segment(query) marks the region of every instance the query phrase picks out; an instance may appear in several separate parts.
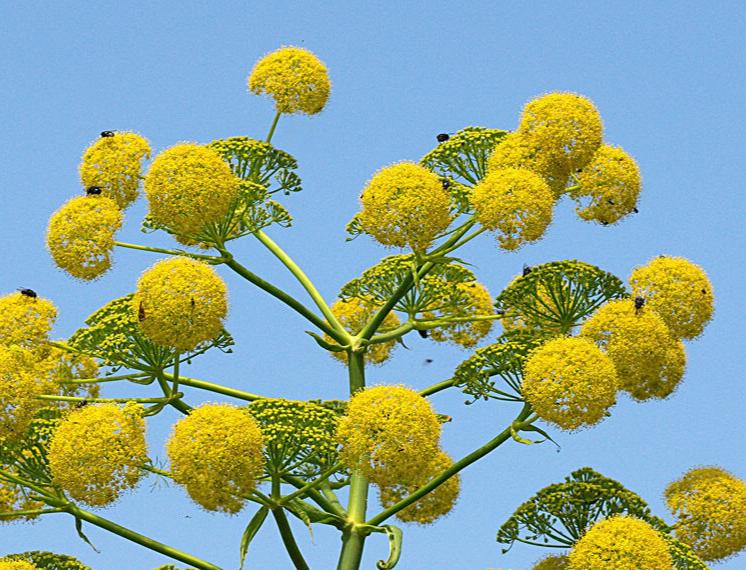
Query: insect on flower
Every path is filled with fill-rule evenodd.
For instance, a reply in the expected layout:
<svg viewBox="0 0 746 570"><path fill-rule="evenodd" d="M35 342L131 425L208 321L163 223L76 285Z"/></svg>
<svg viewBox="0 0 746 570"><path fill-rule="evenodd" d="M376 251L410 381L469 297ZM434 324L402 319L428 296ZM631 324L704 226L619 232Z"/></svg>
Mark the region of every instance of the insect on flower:
<svg viewBox="0 0 746 570"><path fill-rule="evenodd" d="M450 138L449 134L445 133L439 133L436 137L437 141L440 143L444 142L449 140Z"/></svg>
<svg viewBox="0 0 746 570"><path fill-rule="evenodd" d="M646 301L644 297L638 296L634 300L636 313L640 313L639 312L644 306Z"/></svg>
<svg viewBox="0 0 746 570"><path fill-rule="evenodd" d="M113 131L107 130L101 132L100 135L102 138L113 137L115 136L115 132Z"/></svg>
<svg viewBox="0 0 746 570"><path fill-rule="evenodd" d="M526 264L523 265L522 276L526 277L532 270L532 267Z"/></svg>
<svg viewBox="0 0 746 570"><path fill-rule="evenodd" d="M424 339L428 338L429 335L427 330L419 330L417 331L420 337Z"/></svg>
<svg viewBox="0 0 746 570"><path fill-rule="evenodd" d="M141 322L146 319L145 311L142 302L139 304L138 311L138 321Z"/></svg>
<svg viewBox="0 0 746 570"><path fill-rule="evenodd" d="M100 195L102 192L102 188L98 186L92 186L86 189L86 194L89 195Z"/></svg>
<svg viewBox="0 0 746 570"><path fill-rule="evenodd" d="M27 297L32 298L37 298L37 293L33 290L26 288L21 288L19 289L18 289L21 294Z"/></svg>

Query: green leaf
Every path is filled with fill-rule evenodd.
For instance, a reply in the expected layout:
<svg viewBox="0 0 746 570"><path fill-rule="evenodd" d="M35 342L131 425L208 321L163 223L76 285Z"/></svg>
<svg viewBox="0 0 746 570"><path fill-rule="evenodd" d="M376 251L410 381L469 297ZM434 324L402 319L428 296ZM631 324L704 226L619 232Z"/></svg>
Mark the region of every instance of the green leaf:
<svg viewBox="0 0 746 570"><path fill-rule="evenodd" d="M295 499L286 505L287 509L298 518L310 527L310 523L316 523L329 525L341 529L346 525L346 521L342 517L319 509L299 499Z"/></svg>
<svg viewBox="0 0 746 570"><path fill-rule="evenodd" d="M75 516L75 525L76 531L79 537L93 549L97 553L101 553L93 544L83 532L83 520Z"/></svg>
<svg viewBox="0 0 746 570"><path fill-rule="evenodd" d="M399 561L401 555L403 536L401 529L393 525L383 525L387 535L389 543L389 556L386 561L380 560L377 563L378 570L393 570Z"/></svg>
<svg viewBox="0 0 746 570"><path fill-rule="evenodd" d="M249 522L242 535L240 545L240 568L243 568L248 549L251 542L263 524L269 512L269 508L266 506L262 506L255 514Z"/></svg>

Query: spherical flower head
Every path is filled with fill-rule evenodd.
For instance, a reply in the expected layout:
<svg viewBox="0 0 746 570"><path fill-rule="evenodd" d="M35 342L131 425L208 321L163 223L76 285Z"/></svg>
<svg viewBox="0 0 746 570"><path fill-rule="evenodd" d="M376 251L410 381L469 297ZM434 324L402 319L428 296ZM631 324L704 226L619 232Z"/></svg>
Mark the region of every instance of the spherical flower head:
<svg viewBox="0 0 746 570"><path fill-rule="evenodd" d="M560 556L549 556L544 558L533 566L532 570L570 570L568 556L562 555Z"/></svg>
<svg viewBox="0 0 746 570"><path fill-rule="evenodd" d="M0 297L0 346L18 345L26 348L34 347L48 340L48 335L57 317L57 310L52 302L44 298L27 296L19 292L16 292Z"/></svg>
<svg viewBox="0 0 746 570"><path fill-rule="evenodd" d="M111 253L114 247L114 234L122 227L123 215L116 202L102 195L90 195L71 199L52 215L49 222L46 239L48 248L56 265L74 277L84 280L95 280L111 267Z"/></svg>
<svg viewBox="0 0 746 570"><path fill-rule="evenodd" d="M589 340L576 337L561 337L547 342L530 353L524 368L522 391L524 397L542 419L566 430L574 430L596 424L604 418L609 408L615 403L618 382L617 374L611 359Z"/></svg>
<svg viewBox="0 0 746 570"><path fill-rule="evenodd" d="M480 316L490 316L494 314L493 298L485 286L477 282L466 282L457 284L457 288L464 294L466 300L465 304L447 308L442 311L442 318L464 318ZM491 331L493 323L490 319L479 321L470 321L455 323L430 330L430 338L437 342L451 342L466 348L472 348Z"/></svg>
<svg viewBox="0 0 746 570"><path fill-rule="evenodd" d="M155 224L168 228L176 235L185 237L196 236L207 226L224 218L238 196L240 180L233 174L228 164L211 148L184 142L164 151L155 158L146 176L144 187L149 206L149 216Z"/></svg>
<svg viewBox="0 0 746 570"><path fill-rule="evenodd" d="M370 387L356 393L349 401L346 415L341 418L337 430L337 440L342 446L339 459L351 469L358 469L373 482L382 486L409 483L417 479L430 464L437 453L441 427L436 415L428 401L410 388L403 386L381 386Z"/></svg>
<svg viewBox="0 0 746 570"><path fill-rule="evenodd" d="M514 132L507 135L496 145L488 161L488 171L507 169L511 168L531 171L541 176L551 189L555 197L559 197L566 189L569 176L565 162L552 161L550 155L543 153L541 148L531 136L518 132Z"/></svg>
<svg viewBox="0 0 746 570"><path fill-rule="evenodd" d="M129 403L123 406L112 404L93 404L71 411L56 429L49 444L48 459L53 481L67 492L74 499L95 507L102 507L113 503L126 491L134 488L142 477L141 466L148 461L143 409L139 404Z"/></svg>
<svg viewBox="0 0 746 570"><path fill-rule="evenodd" d="M636 268L632 273L629 280L634 296L642 296L646 301L646 305L659 314L674 336L685 339L693 339L700 335L712 317L714 310L714 299L713 288L704 270L699 266L684 258L679 257L659 256L644 266Z"/></svg>
<svg viewBox="0 0 746 570"><path fill-rule="evenodd" d="M547 159L569 174L585 167L590 161L602 143L603 135L603 125L599 112L589 99L573 93L550 93L537 98L527 103L524 107L519 126L518 131L532 139L533 143Z"/></svg>
<svg viewBox="0 0 746 570"><path fill-rule="evenodd" d="M703 467L690 470L680 479L670 484L665 491L665 496L668 507L678 520L675 529L677 539L689 545L700 558L706 561L715 561L724 559L736 554L746 548L746 482L717 467Z"/></svg>
<svg viewBox="0 0 746 570"><path fill-rule="evenodd" d="M383 245L402 248L409 245L414 251L423 251L431 244L435 237L446 229L451 222L450 207L450 195L434 173L419 165L409 162L402 162L380 169L368 183L361 196L362 210L359 216L359 221L364 231Z"/></svg>
<svg viewBox="0 0 746 570"><path fill-rule="evenodd" d="M595 221L605 225L613 224L634 211L641 189L641 178L639 168L635 160L621 148L603 144L597 151L589 164L576 174L577 188L570 193L578 204L576 210L580 218L586 221Z"/></svg>
<svg viewBox="0 0 746 570"><path fill-rule="evenodd" d="M258 95L265 93L274 99L277 112L288 114L301 113L312 115L320 112L326 104L331 90L331 85L326 65L307 49L296 47L283 47L265 56L255 64L248 79L249 90Z"/></svg>
<svg viewBox="0 0 746 570"><path fill-rule="evenodd" d="M354 298L337 300L330 309L342 326L349 332L357 335L378 310L380 306L368 299ZM391 341L383 343L372 344L367 347L364 358L367 363L374 365L380 365L389 359L397 341ZM394 312L390 312L384 319L378 331L383 332L394 329L400 325L400 320ZM345 363L349 362L347 352L329 352L333 357ZM333 339L327 335L325 337L327 341L333 343Z"/></svg>
<svg viewBox="0 0 746 570"><path fill-rule="evenodd" d="M626 516L615 516L598 522L587 531L571 550L569 556L569 567L574 570L674 570L673 560L669 552L667 542L650 524L637 518Z"/></svg>
<svg viewBox="0 0 746 570"><path fill-rule="evenodd" d="M217 511L234 514L241 510L245 502L243 495L250 493L256 486L256 479L261 476L264 463L263 453L264 438L257 422L248 411L228 404L204 404L176 423L166 447L171 466L171 471L174 481L183 486L193 500L208 511Z"/></svg>
<svg viewBox="0 0 746 570"><path fill-rule="evenodd" d="M80 167L80 177L85 188L98 187L102 189L102 195L115 201L119 208L124 209L132 203L138 196L138 192L142 159L150 156L151 149L147 140L138 134L127 132L115 132L114 136L102 137L96 140L84 153Z"/></svg>
<svg viewBox="0 0 746 570"><path fill-rule="evenodd" d="M497 239L503 249L514 250L526 243L540 240L551 221L555 198L546 182L537 174L528 170L509 168L490 171L487 176L474 187L470 199L476 213L477 220L486 228L498 232Z"/></svg>
<svg viewBox="0 0 746 570"><path fill-rule="evenodd" d="M448 514L453 508L458 498L460 486L460 476L455 475L414 503L397 513L395 517L404 522L410 522L424 525L431 524L436 520ZM389 508L403 499L441 473L453 465L453 460L444 452L439 450L428 467L415 479L404 484L393 484L380 487L380 499L384 508Z"/></svg>
<svg viewBox="0 0 746 570"><path fill-rule="evenodd" d="M7 558L2 558L0 561L0 570L39 570L37 567L29 562L22 560L15 560Z"/></svg>
<svg viewBox="0 0 746 570"><path fill-rule="evenodd" d="M609 302L597 310L581 327L581 336L590 339L604 349L613 362L619 375L620 387L638 400L653 398L665 398L673 392L682 380L686 361L685 351L680 341L672 336L660 316L645 304L642 308L636 308L634 299L621 299Z"/></svg>
<svg viewBox="0 0 746 570"><path fill-rule="evenodd" d="M35 372L36 360L30 351L16 346L0 346L0 444L5 440L12 441L22 436L33 418L34 413L41 407L42 402L35 397L44 393L44 384L38 381Z"/></svg>
<svg viewBox="0 0 746 570"><path fill-rule="evenodd" d="M226 317L228 308L226 285L214 269L205 263L184 257L174 257L158 262L143 273L138 282L136 292L133 298L133 313L137 315L142 332L154 343L184 351L192 350L199 344L216 338L223 329L222 320Z"/></svg>

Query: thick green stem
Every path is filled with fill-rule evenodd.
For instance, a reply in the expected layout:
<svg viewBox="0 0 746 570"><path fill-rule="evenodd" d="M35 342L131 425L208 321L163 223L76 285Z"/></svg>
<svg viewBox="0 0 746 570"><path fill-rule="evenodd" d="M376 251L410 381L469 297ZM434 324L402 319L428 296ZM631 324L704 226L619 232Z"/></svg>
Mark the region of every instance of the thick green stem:
<svg viewBox="0 0 746 570"><path fill-rule="evenodd" d="M278 527L284 545L294 565L297 570L309 570L309 567L305 561L301 552L293 535L292 530L282 507L278 507L271 510Z"/></svg>
<svg viewBox="0 0 746 570"><path fill-rule="evenodd" d="M172 396L156 398L128 398L124 397L120 398L92 398L65 396L47 395L37 395L35 399L49 401L74 402L81 403L125 403L129 402L142 403L168 403L174 398L179 398L182 394L179 393L171 397Z"/></svg>
<svg viewBox="0 0 746 570"><path fill-rule="evenodd" d="M494 438L484 445L455 463L450 467L414 492L389 508L369 520L366 524L377 526L400 511L404 509L429 493L466 467L480 459L498 447L512 436L513 422ZM532 409L526 404L514 421L521 422L530 415Z"/></svg>
<svg viewBox="0 0 746 570"><path fill-rule="evenodd" d="M187 386L210 391L247 401L254 401L264 398L262 396L210 382L179 375L179 385ZM164 377L173 381L173 376L164 372Z"/></svg>
<svg viewBox="0 0 746 570"><path fill-rule="evenodd" d="M113 533L147 548L184 563L200 570L222 570L217 566L159 542L140 534L90 512L73 505L67 505L65 510L77 518L92 524Z"/></svg>
<svg viewBox="0 0 746 570"><path fill-rule="evenodd" d="M455 383L453 379L448 379L435 384L419 392L420 396L426 397L436 393L454 386Z"/></svg>
<svg viewBox="0 0 746 570"><path fill-rule="evenodd" d="M272 123L269 131L267 135L266 140L267 143L271 143L271 141L275 132L278 122L282 114L279 110L275 116Z"/></svg>

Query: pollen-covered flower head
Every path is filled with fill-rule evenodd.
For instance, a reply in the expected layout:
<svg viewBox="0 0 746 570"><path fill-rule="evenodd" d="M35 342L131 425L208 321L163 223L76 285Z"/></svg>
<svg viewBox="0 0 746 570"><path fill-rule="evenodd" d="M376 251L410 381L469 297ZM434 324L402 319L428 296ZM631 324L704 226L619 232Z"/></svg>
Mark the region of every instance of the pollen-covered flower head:
<svg viewBox="0 0 746 570"><path fill-rule="evenodd" d="M353 297L346 299L339 299L332 305L331 310L342 326L352 334L358 334L363 327L377 312L381 306L366 298ZM390 358L392 351L397 342L393 340L388 342L369 345L363 357L367 363L374 365L381 365ZM380 327L379 332L389 331L399 326L400 320L394 312L390 312L384 319ZM349 360L346 352L329 352L333 357L345 363ZM328 342L334 342L327 334L325 337Z"/></svg>
<svg viewBox="0 0 746 570"><path fill-rule="evenodd" d="M362 210L358 218L363 230L383 245L402 248L409 245L414 251L424 251L432 242L434 238L448 227L451 221L450 208L450 195L436 175L422 166L409 162L402 162L380 169L368 183L361 196Z"/></svg>
<svg viewBox="0 0 746 570"><path fill-rule="evenodd" d="M57 317L57 309L51 301L37 296L30 296L17 291L0 297L0 345L4 346L17 345L24 347L34 347L48 340L48 335Z"/></svg>
<svg viewBox="0 0 746 570"><path fill-rule="evenodd" d="M257 422L248 411L229 404L204 404L176 423L166 447L171 466L171 471L174 481L183 486L193 500L207 510L234 514L241 510L246 500L243 495L250 493L256 486L256 479L261 476L264 463L263 453L264 438Z"/></svg>
<svg viewBox="0 0 746 570"><path fill-rule="evenodd" d="M417 479L437 455L441 428L438 419L429 402L412 389L404 386L390 386L382 385L370 387L358 392L350 399L347 409L347 414L340 419L337 430L337 439L342 446L339 459L349 468L358 469L373 482L382 486L397 484L407 484Z"/></svg>
<svg viewBox="0 0 746 570"><path fill-rule="evenodd" d="M680 341L672 336L662 319L647 304L637 309L635 299L621 299L609 302L598 309L581 327L581 336L590 339L604 349L613 362L618 372L620 387L638 400L667 397L675 390L683 377L686 360L684 348Z"/></svg>
<svg viewBox="0 0 746 570"><path fill-rule="evenodd" d="M8 558L0 558L0 570L39 570L36 566L27 561L23 560L16 560Z"/></svg>
<svg viewBox="0 0 746 570"><path fill-rule="evenodd" d="M265 93L275 100L275 107L278 112L287 114L300 113L311 115L318 113L324 108L331 90L331 85L325 64L309 50L298 47L284 47L266 55L255 64L248 79L249 90L258 95Z"/></svg>
<svg viewBox="0 0 746 570"><path fill-rule="evenodd" d="M93 404L74 410L58 425L49 444L48 461L54 483L60 486L74 499L96 507L106 506L118 499L124 492L135 487L142 476L141 466L148 460L142 405L128 403L123 406L112 404Z"/></svg>
<svg viewBox="0 0 746 570"><path fill-rule="evenodd" d="M669 552L668 545L664 538L648 522L629 516L616 516L597 522L582 536L569 553L569 567L574 570L674 570L673 560Z"/></svg>
<svg viewBox="0 0 746 570"><path fill-rule="evenodd" d="M149 205L149 216L155 224L167 228L177 235L187 238L198 235L208 224L220 221L229 211L239 193L239 180L232 172L229 166L216 151L210 148L190 143L182 143L174 146L164 151L155 158L145 178L144 188Z"/></svg>
<svg viewBox="0 0 746 570"><path fill-rule="evenodd" d="M717 467L703 467L690 470L680 479L670 484L665 491L665 497L668 507L678 520L675 526L676 537L691 547L700 558L707 561L715 561L727 558L746 548L746 482Z"/></svg>
<svg viewBox="0 0 746 570"><path fill-rule="evenodd" d="M581 219L588 221L594 221L604 224L612 224L634 211L641 189L641 178L639 168L635 160L621 148L603 144L594 155L590 163L575 175L578 188L569 193L578 204L576 211Z"/></svg>
<svg viewBox="0 0 746 570"><path fill-rule="evenodd" d="M560 556L549 556L542 559L532 567L532 570L570 570L568 556L562 555Z"/></svg>
<svg viewBox="0 0 746 570"><path fill-rule="evenodd" d="M477 219L485 228L497 232L497 239L503 249L514 250L526 243L540 240L551 221L555 198L546 182L537 174L528 170L509 168L490 171L487 176L474 187L470 200L475 210Z"/></svg>
<svg viewBox="0 0 746 570"><path fill-rule="evenodd" d="M114 200L121 209L127 208L138 196L138 191L142 159L150 156L151 149L147 140L138 134L127 132L115 132L112 136L100 137L84 153L80 167L80 177L85 188L100 187L104 196Z"/></svg>
<svg viewBox="0 0 746 570"><path fill-rule="evenodd" d="M475 281L470 281L456 284L456 288L465 296L465 303L454 306L447 307L441 311L440 318L465 318L483 316L490 316L494 314L493 298L485 286ZM470 348L474 346L491 331L493 320L478 320L459 322L442 326L431 330L429 337L436 342L452 342L465 348ZM425 312L424 318L430 318L429 314Z"/></svg>
<svg viewBox="0 0 746 570"><path fill-rule="evenodd" d="M714 299L713 288L704 270L699 266L684 258L678 257L660 256L653 259L646 265L636 268L628 279L634 295L644 297L646 305L658 313L674 336L685 339L693 339L700 335L712 317L714 309Z"/></svg>
<svg viewBox="0 0 746 570"><path fill-rule="evenodd" d="M455 475L439 486L433 491L399 512L395 515L400 521L417 523L423 525L430 524L449 513L453 508L458 498L460 486L460 476ZM379 495L383 508L389 508L403 499L441 473L453 465L453 461L444 451L438 451L427 468L420 472L419 476L405 484L395 483L381 487Z"/></svg>
<svg viewBox="0 0 746 570"><path fill-rule="evenodd" d="M566 430L574 430L595 424L602 420L616 400L617 384L617 374L611 359L589 340L576 337L561 337L549 341L532 351L524 367L522 394L541 418Z"/></svg>
<svg viewBox="0 0 746 570"><path fill-rule="evenodd" d="M14 440L23 434L31 421L35 412L41 407L41 402L35 398L44 392L44 384L37 380L35 369L36 359L29 350L16 346L0 346L0 442L6 439Z"/></svg>
<svg viewBox="0 0 746 570"><path fill-rule="evenodd" d="M136 292L133 298L133 311L138 318L141 330L154 343L184 351L191 350L201 343L216 338L222 330L222 321L226 316L228 307L226 285L214 269L205 263L184 257L173 257L157 263L143 273L138 282Z"/></svg>
<svg viewBox="0 0 746 570"><path fill-rule="evenodd" d="M85 280L97 279L111 267L111 252L114 246L114 234L121 228L124 216L114 200L100 195L89 195L71 199L52 215L49 222L46 239L48 248L56 265L74 277Z"/></svg>
<svg viewBox="0 0 746 570"><path fill-rule="evenodd" d="M532 100L524 106L518 130L522 134L528 136L548 161L555 164L568 175L586 166L602 143L603 135L603 125L599 112L589 99L573 93L550 93Z"/></svg>

